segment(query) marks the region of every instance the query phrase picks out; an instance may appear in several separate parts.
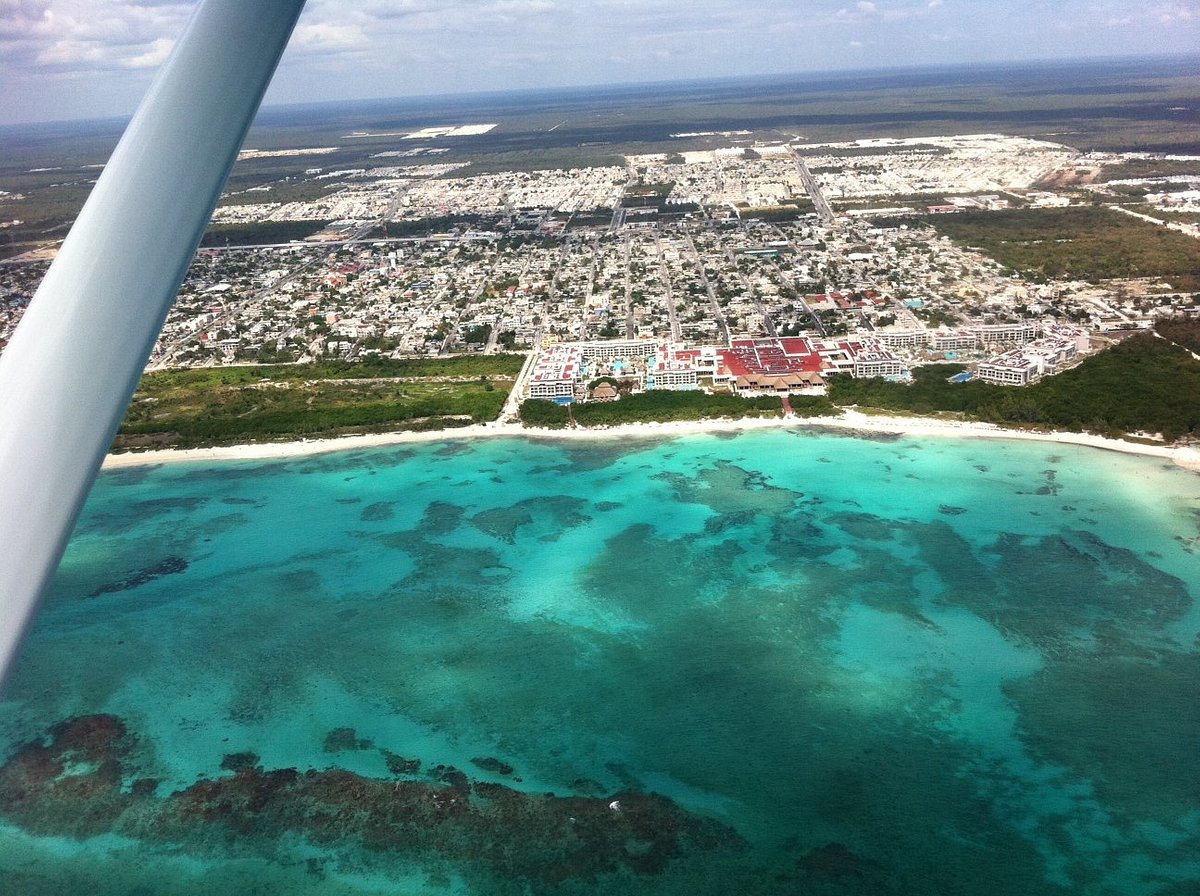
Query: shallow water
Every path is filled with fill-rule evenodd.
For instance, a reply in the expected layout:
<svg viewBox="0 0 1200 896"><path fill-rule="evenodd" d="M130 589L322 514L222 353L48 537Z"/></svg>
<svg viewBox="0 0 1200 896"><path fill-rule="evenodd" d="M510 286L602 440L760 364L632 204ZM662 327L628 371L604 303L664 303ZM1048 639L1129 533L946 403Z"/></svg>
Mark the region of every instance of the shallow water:
<svg viewBox="0 0 1200 896"><path fill-rule="evenodd" d="M462 441L277 462L165 467L104 474L0 709L0 880L19 881L18 893L174 893L246 889L264 893L725 893L1184 894L1200 875L1200 561L1200 477L1144 458L1031 442L886 439L779 431L627 442Z"/></svg>

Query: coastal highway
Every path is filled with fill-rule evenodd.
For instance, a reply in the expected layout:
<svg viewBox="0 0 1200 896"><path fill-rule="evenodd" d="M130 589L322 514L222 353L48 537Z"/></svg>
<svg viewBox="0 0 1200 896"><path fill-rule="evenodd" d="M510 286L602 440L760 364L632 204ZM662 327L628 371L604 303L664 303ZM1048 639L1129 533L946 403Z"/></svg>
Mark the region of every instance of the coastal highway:
<svg viewBox="0 0 1200 896"><path fill-rule="evenodd" d="M835 216L832 209L823 195L817 182L803 159L796 150L792 148L791 153L806 190L813 202L818 215L824 224L832 226L835 222Z"/></svg>

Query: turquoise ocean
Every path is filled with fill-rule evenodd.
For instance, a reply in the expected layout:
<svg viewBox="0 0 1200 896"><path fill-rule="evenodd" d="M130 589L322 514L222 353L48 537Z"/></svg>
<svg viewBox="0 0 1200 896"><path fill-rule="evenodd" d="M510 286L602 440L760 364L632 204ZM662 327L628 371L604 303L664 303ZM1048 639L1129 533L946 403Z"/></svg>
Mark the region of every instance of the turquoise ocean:
<svg viewBox="0 0 1200 896"><path fill-rule="evenodd" d="M1200 868L1200 476L1153 459L1039 442L871 437L782 428L737 434L584 441L517 439L458 440L284 460L129 468L102 474L0 708L0 894L997 894L1197 894Z"/></svg>

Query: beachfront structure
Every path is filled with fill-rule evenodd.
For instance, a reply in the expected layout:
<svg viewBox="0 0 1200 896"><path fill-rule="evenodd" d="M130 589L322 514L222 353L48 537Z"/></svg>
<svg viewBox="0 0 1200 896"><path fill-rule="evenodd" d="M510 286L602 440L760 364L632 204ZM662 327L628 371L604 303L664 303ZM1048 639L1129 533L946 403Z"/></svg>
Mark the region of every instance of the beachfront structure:
<svg viewBox="0 0 1200 896"><path fill-rule="evenodd" d="M574 398L576 385L580 383L583 369L583 357L579 346L570 344L556 344L547 347L541 351L529 377L529 397L549 400Z"/></svg>
<svg viewBox="0 0 1200 896"><path fill-rule="evenodd" d="M822 340L806 336L735 339L729 348L707 346L689 349L672 342L648 339L599 341L553 344L541 350L528 380L528 397L560 400L586 397L586 378L601 373L604 365L625 363L616 375L636 381L634 387L649 390L701 389L701 379L739 394L773 394L821 388L828 373L842 373L858 378L899 378L907 376L908 365L893 349L925 346L942 351L977 349L989 339L1022 339L1041 329L1038 323L1017 324L987 325L955 329L888 331ZM981 362L977 375L981 380L1008 385L1025 385L1056 372L1065 363L1088 349L1088 331L1061 324L1048 324L1044 336Z"/></svg>
<svg viewBox="0 0 1200 896"><path fill-rule="evenodd" d="M1057 373L1064 364L1088 350L1089 340L1087 332L1081 329L1065 325L1055 325L1047 328L1047 335L1024 346L1001 354L982 362L979 366L977 376L984 381L1002 385L1027 385L1043 377Z"/></svg>
<svg viewBox="0 0 1200 896"><path fill-rule="evenodd" d="M1042 376L1037 359L1026 355L1021 349L1015 349L992 358L980 364L977 371L977 377L983 381L1000 385L1010 385L1021 386L1029 384Z"/></svg>
<svg viewBox="0 0 1200 896"><path fill-rule="evenodd" d="M891 348L919 348L926 347L935 352L975 351L987 345L1006 344L1026 345L1038 338L1041 327L1037 322L1022 321L1014 323L994 324L982 324L953 328L940 327L933 330L916 329L875 331L871 336Z"/></svg>
<svg viewBox="0 0 1200 896"><path fill-rule="evenodd" d="M689 390L699 388L698 378L701 366L699 362L701 351L696 349L688 350L671 343L662 342L657 344L655 352L648 360L646 367L645 386L647 390Z"/></svg>
<svg viewBox="0 0 1200 896"><path fill-rule="evenodd" d="M694 366L682 361L659 361L648 369L645 382L647 390L685 390L698 388L698 372Z"/></svg>
<svg viewBox="0 0 1200 896"><path fill-rule="evenodd" d="M1040 329L1039 323L1031 321L1022 321L1015 323L994 324L977 326L970 328L977 333L983 345L1007 343L1025 344L1037 339Z"/></svg>
<svg viewBox="0 0 1200 896"><path fill-rule="evenodd" d="M967 351L977 349L980 344L980 337L976 330L965 328L957 329L940 329L932 331L928 334L928 344L931 349L938 352L953 351Z"/></svg>
<svg viewBox="0 0 1200 896"><path fill-rule="evenodd" d="M825 385L821 373L826 367L817 345L807 337L735 339L730 348L715 350L721 375L714 377L714 384L726 383L738 394L758 394L796 391Z"/></svg>
<svg viewBox="0 0 1200 896"><path fill-rule="evenodd" d="M853 362L853 375L857 378L881 377L896 378L905 375L905 366L899 357L878 339L864 337L859 340L845 343Z"/></svg>
<svg viewBox="0 0 1200 896"><path fill-rule="evenodd" d="M896 330L875 330L873 336L885 345L891 348L919 348L928 345L936 334L932 334L924 329L900 329Z"/></svg>
<svg viewBox="0 0 1200 896"><path fill-rule="evenodd" d="M577 346L583 358L587 360L597 359L604 360L609 360L639 358L647 358L656 354L661 343L648 339L636 340L610 340L581 343Z"/></svg>
<svg viewBox="0 0 1200 896"><path fill-rule="evenodd" d="M1090 351L1091 343L1091 337L1088 330L1081 327L1057 323L1043 326L1043 338L1048 339L1056 339L1068 342L1075 342L1076 354L1084 354Z"/></svg>

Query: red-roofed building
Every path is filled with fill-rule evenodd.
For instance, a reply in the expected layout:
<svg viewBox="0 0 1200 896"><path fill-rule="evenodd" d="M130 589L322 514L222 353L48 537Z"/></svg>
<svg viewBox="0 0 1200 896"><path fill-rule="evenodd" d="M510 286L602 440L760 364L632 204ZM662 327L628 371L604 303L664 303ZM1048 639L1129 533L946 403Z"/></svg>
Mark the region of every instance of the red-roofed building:
<svg viewBox="0 0 1200 896"><path fill-rule="evenodd" d="M804 337L735 340L729 349L717 349L723 373L720 380L714 377L714 382L733 382L737 390L766 391L782 391L824 384L819 375L824 368L821 357L810 340Z"/></svg>

